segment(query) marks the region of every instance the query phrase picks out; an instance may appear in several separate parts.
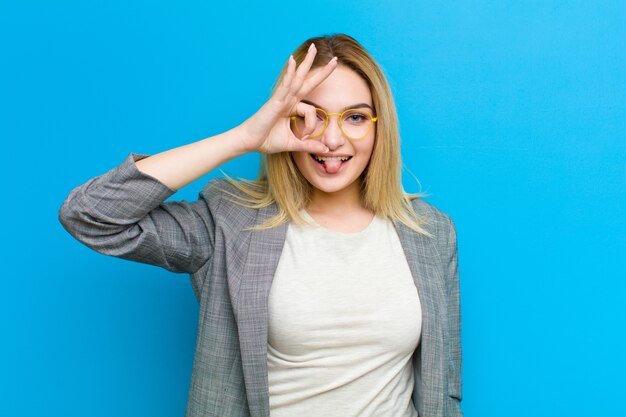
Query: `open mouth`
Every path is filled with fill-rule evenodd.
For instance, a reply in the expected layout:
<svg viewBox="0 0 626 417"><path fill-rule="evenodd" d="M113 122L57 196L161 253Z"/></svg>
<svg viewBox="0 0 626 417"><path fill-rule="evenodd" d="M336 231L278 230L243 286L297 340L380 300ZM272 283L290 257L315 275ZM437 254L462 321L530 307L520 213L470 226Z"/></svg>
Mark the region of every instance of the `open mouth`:
<svg viewBox="0 0 626 417"><path fill-rule="evenodd" d="M352 156L344 157L339 157L319 159L313 154L309 154L314 161L319 170L326 173L336 173L352 159Z"/></svg>

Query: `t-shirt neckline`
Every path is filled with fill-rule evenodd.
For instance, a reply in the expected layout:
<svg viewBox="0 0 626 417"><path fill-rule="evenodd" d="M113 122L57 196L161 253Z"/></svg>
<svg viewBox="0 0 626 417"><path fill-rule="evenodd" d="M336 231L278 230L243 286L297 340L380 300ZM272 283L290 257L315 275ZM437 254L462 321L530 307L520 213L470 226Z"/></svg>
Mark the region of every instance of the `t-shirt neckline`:
<svg viewBox="0 0 626 417"><path fill-rule="evenodd" d="M325 227L317 223L313 217L303 208L299 212L308 220L312 222L317 228L327 234L335 236L349 239L350 238L361 237L366 234L373 229L378 220L377 216L375 214L369 224L363 229L359 231L355 232L345 232L333 230Z"/></svg>

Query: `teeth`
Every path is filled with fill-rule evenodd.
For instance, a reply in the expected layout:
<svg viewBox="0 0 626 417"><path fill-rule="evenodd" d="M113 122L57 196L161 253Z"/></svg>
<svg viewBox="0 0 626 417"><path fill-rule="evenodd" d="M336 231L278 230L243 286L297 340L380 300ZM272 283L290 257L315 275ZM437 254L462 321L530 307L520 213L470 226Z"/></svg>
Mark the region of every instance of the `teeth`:
<svg viewBox="0 0 626 417"><path fill-rule="evenodd" d="M320 157L316 155L314 155L314 158L319 161L336 160L346 161L350 157Z"/></svg>

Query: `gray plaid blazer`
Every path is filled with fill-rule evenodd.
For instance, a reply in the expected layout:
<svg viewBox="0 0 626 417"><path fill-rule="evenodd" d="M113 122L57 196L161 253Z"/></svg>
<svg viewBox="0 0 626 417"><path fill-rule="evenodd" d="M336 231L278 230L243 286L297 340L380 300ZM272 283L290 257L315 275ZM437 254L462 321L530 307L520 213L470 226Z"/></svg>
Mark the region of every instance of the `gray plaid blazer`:
<svg viewBox="0 0 626 417"><path fill-rule="evenodd" d="M130 153L123 163L73 189L59 209L58 217L63 226L73 237L99 253L162 267L172 272L190 274L192 288L200 305L198 335L185 417L266 417L270 416L267 362L267 300L272 281L281 254L288 224L263 232L243 232L242 229L258 224L276 213L276 204L259 210L249 209L233 204L219 188L240 192L223 179L210 180L202 190L197 201L163 202L176 192L153 177L138 170L135 162L150 155ZM412 399L420 417L461 417L461 332L456 230L450 217L428 203L416 198L412 204L417 213L431 220L429 230L436 238L429 238L415 232L398 222L394 222L419 294L423 311L421 340L413 356L415 381Z"/></svg>

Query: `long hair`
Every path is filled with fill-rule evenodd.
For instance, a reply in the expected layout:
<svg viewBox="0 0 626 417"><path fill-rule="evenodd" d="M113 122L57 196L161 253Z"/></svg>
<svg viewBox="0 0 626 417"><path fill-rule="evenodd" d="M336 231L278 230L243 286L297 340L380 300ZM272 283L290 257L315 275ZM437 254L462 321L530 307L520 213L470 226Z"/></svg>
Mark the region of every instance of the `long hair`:
<svg viewBox="0 0 626 417"><path fill-rule="evenodd" d="M432 237L430 233L421 226L428 222L416 214L412 208L410 201L426 194L408 194L403 191L401 175L402 164L401 157L399 128L394 100L386 78L377 63L363 47L353 38L343 33L309 38L294 51L293 56L298 66L303 61L311 43L315 43L317 51L311 69L325 66L336 55L338 59L338 65L342 65L352 70L365 80L371 91L375 115L379 116L375 126L375 141L370 160L360 177L360 187L364 206L379 216L392 220L397 220L419 233ZM228 182L241 191L244 195L229 194L248 204L231 201L245 207L258 209L276 203L278 210L278 214L247 230L266 230L290 221L300 224L309 223L300 215L299 210L307 206L312 190L312 186L295 165L290 152L281 152L270 154L262 154L257 180L240 179L236 180L224 174ZM286 63L272 89L272 94L281 83L287 71Z"/></svg>

